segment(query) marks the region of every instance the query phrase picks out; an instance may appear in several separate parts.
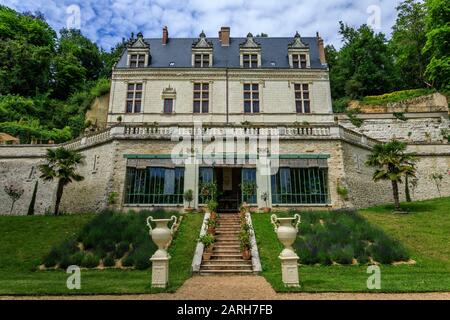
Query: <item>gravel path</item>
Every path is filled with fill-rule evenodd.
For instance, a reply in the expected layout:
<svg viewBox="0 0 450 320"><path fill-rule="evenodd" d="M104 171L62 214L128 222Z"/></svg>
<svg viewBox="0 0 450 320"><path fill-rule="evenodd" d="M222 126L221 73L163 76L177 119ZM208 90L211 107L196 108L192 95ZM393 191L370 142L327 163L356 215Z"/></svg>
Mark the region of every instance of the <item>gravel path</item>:
<svg viewBox="0 0 450 320"><path fill-rule="evenodd" d="M395 299L408 300L450 300L450 292L440 293L406 293L402 294L378 293L276 293L265 279L261 276L194 276L186 281L182 287L174 294L165 293L159 294L125 295L68 296L32 297L14 297L0 296L0 300L5 299L52 299L56 300L65 299L116 300L180 300L189 299L206 300L210 299L225 300L246 300L250 299L271 300L377 300L391 300Z"/></svg>

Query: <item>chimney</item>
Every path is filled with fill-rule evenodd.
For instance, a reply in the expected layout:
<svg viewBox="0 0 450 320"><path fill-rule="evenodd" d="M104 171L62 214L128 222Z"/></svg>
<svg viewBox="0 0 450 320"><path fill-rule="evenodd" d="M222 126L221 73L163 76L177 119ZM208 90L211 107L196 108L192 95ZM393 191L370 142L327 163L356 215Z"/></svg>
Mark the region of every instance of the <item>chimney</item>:
<svg viewBox="0 0 450 320"><path fill-rule="evenodd" d="M318 46L319 56L321 64L323 65L327 64L326 60L324 44L324 40L320 37L319 32L317 32Z"/></svg>
<svg viewBox="0 0 450 320"><path fill-rule="evenodd" d="M230 44L230 27L222 27L220 31L219 32L219 41L220 41L222 46L229 46Z"/></svg>
<svg viewBox="0 0 450 320"><path fill-rule="evenodd" d="M168 32L168 28L166 25L163 29L162 42L163 45L166 45L168 42L169 33Z"/></svg>

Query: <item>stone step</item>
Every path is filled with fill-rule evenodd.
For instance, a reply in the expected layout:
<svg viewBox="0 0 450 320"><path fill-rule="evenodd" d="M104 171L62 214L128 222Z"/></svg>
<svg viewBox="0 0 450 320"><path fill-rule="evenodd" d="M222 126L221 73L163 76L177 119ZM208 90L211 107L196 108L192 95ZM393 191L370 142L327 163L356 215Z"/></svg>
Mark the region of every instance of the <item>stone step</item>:
<svg viewBox="0 0 450 320"><path fill-rule="evenodd" d="M230 244L216 243L214 246L214 248L227 249L240 249L240 244Z"/></svg>
<svg viewBox="0 0 450 320"><path fill-rule="evenodd" d="M239 243L239 240L237 236L233 236L231 237L216 237L215 240L216 238L216 243L224 242L229 241L238 241Z"/></svg>
<svg viewBox="0 0 450 320"><path fill-rule="evenodd" d="M220 248L214 247L213 252L228 253L233 253L237 254L241 252L240 248Z"/></svg>
<svg viewBox="0 0 450 320"><path fill-rule="evenodd" d="M228 231L224 231L216 230L216 234L221 234L225 235L229 234L231 235L240 233L239 232L239 230Z"/></svg>
<svg viewBox="0 0 450 320"><path fill-rule="evenodd" d="M242 254L240 253L238 254L222 253L213 252L212 256L211 254L211 259L224 260L229 260L242 259Z"/></svg>
<svg viewBox="0 0 450 320"><path fill-rule="evenodd" d="M252 271L252 265L229 264L227 262L226 264L208 265L202 265L200 270L202 271L205 270L222 270L220 271L229 270L240 270L238 271L244 270L248 270Z"/></svg>
<svg viewBox="0 0 450 320"><path fill-rule="evenodd" d="M244 275L253 273L253 270L204 270L200 269L200 275Z"/></svg>
<svg viewBox="0 0 450 320"><path fill-rule="evenodd" d="M223 264L225 263L234 264L242 264L251 265L251 260L235 259L220 259L222 260L216 259L211 259L209 260L205 260L201 263L207 265Z"/></svg>

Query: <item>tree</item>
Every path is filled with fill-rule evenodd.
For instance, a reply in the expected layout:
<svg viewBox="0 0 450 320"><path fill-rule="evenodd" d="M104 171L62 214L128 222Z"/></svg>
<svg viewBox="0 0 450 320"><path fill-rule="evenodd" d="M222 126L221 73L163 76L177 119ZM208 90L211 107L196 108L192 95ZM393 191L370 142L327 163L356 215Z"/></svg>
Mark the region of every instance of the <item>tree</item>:
<svg viewBox="0 0 450 320"><path fill-rule="evenodd" d="M411 88L419 88L425 86L425 70L428 62L427 55L422 52L426 42L425 20L426 12L425 4L416 0L405 0L396 8L398 13L396 22L393 28L392 38L389 44L395 58L395 65L401 79L402 87L406 89Z"/></svg>
<svg viewBox="0 0 450 320"><path fill-rule="evenodd" d="M5 193L11 198L12 204L10 210L10 214L12 214L15 203L20 199L24 192L24 190L14 186L13 184L4 187L4 189Z"/></svg>
<svg viewBox="0 0 450 320"><path fill-rule="evenodd" d="M344 43L342 48L337 55L337 58L330 70L330 79L332 79L332 90L333 98L340 98L346 96L356 98L367 95L380 94L389 91L394 87L395 79L393 60L388 48L384 34L380 33L375 33L368 25L363 25L356 29L340 22L340 33ZM328 51L333 53L329 47Z"/></svg>
<svg viewBox="0 0 450 320"><path fill-rule="evenodd" d="M51 61L55 53L56 34L46 22L38 17L18 13L4 6L0 6L0 94L19 94L25 96L30 96L47 91L49 86Z"/></svg>
<svg viewBox="0 0 450 320"><path fill-rule="evenodd" d="M375 145L371 154L369 155L365 165L376 168L372 178L376 182L383 180L390 181L392 185L394 202L396 211L400 211L399 191L398 184L402 182L402 178L406 176L410 178L415 177L416 169L415 164L416 158L411 154L405 153L407 144L393 139L391 142Z"/></svg>
<svg viewBox="0 0 450 320"><path fill-rule="evenodd" d="M446 0L427 0L425 4L427 8L426 27L427 31L426 38L426 44L422 51L430 56L430 61L426 69L425 75L432 85L439 89L450 90L450 40L450 1Z"/></svg>
<svg viewBox="0 0 450 320"><path fill-rule="evenodd" d="M60 147L56 149L47 149L46 163L39 166L41 173L41 178L47 181L57 180L56 200L54 214L58 215L61 200L65 186L66 186L73 181L81 181L85 178L77 173L76 170L77 166L84 163L84 156L77 152Z"/></svg>

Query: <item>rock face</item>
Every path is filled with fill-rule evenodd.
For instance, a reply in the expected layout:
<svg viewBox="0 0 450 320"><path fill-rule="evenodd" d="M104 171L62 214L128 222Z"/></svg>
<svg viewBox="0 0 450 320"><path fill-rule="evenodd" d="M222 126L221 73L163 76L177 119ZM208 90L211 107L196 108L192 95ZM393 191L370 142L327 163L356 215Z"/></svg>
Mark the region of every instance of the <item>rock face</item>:
<svg viewBox="0 0 450 320"><path fill-rule="evenodd" d="M448 112L448 103L447 98L443 95L439 93L435 93L428 95L419 97L399 102L376 105L366 105L362 104L358 101L354 100L349 103L349 109L359 109L363 113L383 113L406 112L412 113L431 112Z"/></svg>
<svg viewBox="0 0 450 320"><path fill-rule="evenodd" d="M394 139L401 140L410 143L448 143L448 136L450 133L450 127L448 103L446 97L438 93L433 94L395 103L389 103L385 105L363 105L358 101L351 101L349 105L349 109L358 109L362 112L356 116L364 121L360 127L354 126L346 115L337 115L339 124L347 128L361 133L378 140L387 141ZM402 113L402 118L397 118L395 113Z"/></svg>

